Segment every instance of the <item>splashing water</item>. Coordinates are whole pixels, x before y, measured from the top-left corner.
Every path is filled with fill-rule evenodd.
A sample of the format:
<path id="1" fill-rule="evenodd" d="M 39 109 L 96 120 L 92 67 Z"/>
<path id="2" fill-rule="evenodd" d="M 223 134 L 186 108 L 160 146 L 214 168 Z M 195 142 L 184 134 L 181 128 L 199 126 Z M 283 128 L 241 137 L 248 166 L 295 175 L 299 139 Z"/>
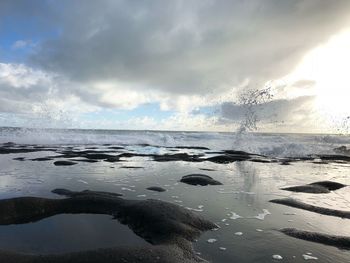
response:
<path id="1" fill-rule="evenodd" d="M 242 136 L 248 132 L 255 131 L 259 128 L 257 125 L 259 121 L 259 118 L 257 110 L 257 106 L 268 102 L 273 99 L 273 92 L 271 86 L 266 86 L 262 89 L 249 90 L 240 94 L 238 100 L 238 104 L 242 106 L 244 111 L 244 115 L 242 121 L 241 119 L 240 125 L 236 132 L 235 140 L 234 144 L 237 148 L 242 144 Z"/>

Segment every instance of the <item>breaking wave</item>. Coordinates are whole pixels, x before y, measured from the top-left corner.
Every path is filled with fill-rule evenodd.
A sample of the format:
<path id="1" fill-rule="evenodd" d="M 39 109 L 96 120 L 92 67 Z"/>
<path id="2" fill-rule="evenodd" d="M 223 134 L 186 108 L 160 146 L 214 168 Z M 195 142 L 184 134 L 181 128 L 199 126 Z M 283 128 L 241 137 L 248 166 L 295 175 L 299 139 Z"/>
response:
<path id="1" fill-rule="evenodd" d="M 115 144 L 138 145 L 136 144 L 163 146 L 201 146 L 216 150 L 230 149 L 233 141 L 237 138 L 237 133 L 187 132 L 147 131 L 92 130 L 70 129 L 36 129 L 14 128 L 0 128 L 0 143 L 11 142 L 26 144 L 55 144 L 92 145 Z M 300 134 L 278 134 L 256 133 L 246 133 L 240 144 L 233 147 L 233 149 L 271 156 L 281 157 L 292 156 L 303 156 L 313 154 L 334 154 L 333 148 L 343 146 L 350 147 L 350 136 L 340 135 L 322 135 Z"/>

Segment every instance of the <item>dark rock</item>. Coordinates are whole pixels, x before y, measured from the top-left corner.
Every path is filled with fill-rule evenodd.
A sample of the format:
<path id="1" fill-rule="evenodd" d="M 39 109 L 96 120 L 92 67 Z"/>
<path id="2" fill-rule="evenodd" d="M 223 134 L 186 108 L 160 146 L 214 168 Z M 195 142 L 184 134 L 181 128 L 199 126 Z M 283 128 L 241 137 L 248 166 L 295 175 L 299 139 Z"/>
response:
<path id="1" fill-rule="evenodd" d="M 210 185 L 222 185 L 222 183 L 213 179 L 213 178 L 207 175 L 201 174 L 191 174 L 189 175 L 183 176 L 181 180 L 179 181 L 181 182 L 192 185 L 199 185 L 203 186 Z"/>
<path id="2" fill-rule="evenodd" d="M 350 249 L 350 237 L 342 236 L 331 235 L 322 233 L 299 230 L 294 228 L 284 228 L 279 231 L 289 236 L 300 239 L 309 241 L 323 244 L 333 246 L 344 249 Z"/>
<path id="3" fill-rule="evenodd" d="M 22 161 L 26 160 L 25 159 L 25 157 L 16 157 L 18 158 L 13 158 L 13 160 Z"/>
<path id="4" fill-rule="evenodd" d="M 4 225 L 34 222 L 57 214 L 79 214 L 83 213 L 111 215 L 130 228 L 138 235 L 153 245 L 137 248 L 124 248 L 120 247 L 58 255 L 25 255 L 16 253 L 0 252 L 0 262 L 35 263 L 50 262 L 54 263 L 111 262 L 162 262 L 166 263 L 185 262 L 201 262 L 194 252 L 191 243 L 203 232 L 216 228 L 217 226 L 188 210 L 177 205 L 159 200 L 128 200 L 120 198 L 118 194 L 85 190 L 81 192 L 75 192 L 64 189 L 56 189 L 52 192 L 69 197 L 64 199 L 54 199 L 31 197 L 19 197 L 0 201 L 0 224 Z"/>
<path id="5" fill-rule="evenodd" d="M 350 211 L 345 211 L 332 209 L 328 208 L 320 207 L 304 203 L 291 198 L 284 198 L 282 199 L 278 199 L 270 200 L 270 202 L 284 205 L 301 209 L 321 214 L 326 215 L 350 219 Z"/>
<path id="6" fill-rule="evenodd" d="M 284 165 L 290 165 L 291 164 L 290 161 L 281 161 L 281 163 L 279 164 Z"/>
<path id="7" fill-rule="evenodd" d="M 315 185 L 304 185 L 300 186 L 296 186 L 284 188 L 280 189 L 283 190 L 295 192 L 311 193 L 318 194 L 329 193 L 330 191 L 326 188 L 321 186 Z"/>
<path id="8" fill-rule="evenodd" d="M 100 162 L 98 160 L 90 159 L 72 159 L 72 161 L 79 162 L 93 163 Z"/>
<path id="9" fill-rule="evenodd" d="M 263 163 L 271 163 L 271 161 L 266 159 L 263 159 L 256 158 L 248 160 L 252 162 Z"/>
<path id="10" fill-rule="evenodd" d="M 13 142 L 9 142 L 1 144 L 6 147 L 14 147 L 17 145 Z"/>
<path id="11" fill-rule="evenodd" d="M 142 169 L 145 167 L 137 166 L 122 166 L 119 168 L 128 169 Z"/>
<path id="12" fill-rule="evenodd" d="M 121 161 L 120 160 L 120 158 L 116 156 L 117 157 L 110 157 L 104 160 L 106 162 L 111 162 L 112 163 Z"/>
<path id="13" fill-rule="evenodd" d="M 55 160 L 54 165 L 59 166 L 69 166 L 77 164 L 76 162 L 69 161 L 65 161 L 64 160 L 60 161 L 56 161 Z"/>
<path id="14" fill-rule="evenodd" d="M 110 159 L 111 160 L 112 158 L 116 158 L 116 156 L 108 154 L 102 153 L 89 153 L 82 156 L 88 159 L 101 160 L 106 159 L 106 160 Z"/>
<path id="15" fill-rule="evenodd" d="M 203 160 L 198 158 L 204 156 L 202 155 L 190 155 L 186 153 L 179 153 L 177 154 L 171 154 L 157 155 L 153 155 L 154 162 L 155 161 L 159 162 L 178 161 L 196 162 L 200 162 L 205 160 Z"/>
<path id="16" fill-rule="evenodd" d="M 282 188 L 282 190 L 284 190 L 296 192 L 313 193 L 317 194 L 324 193 L 328 193 L 331 191 L 332 191 L 345 187 L 346 185 L 340 183 L 329 181 L 319 181 L 321 182 L 317 182 L 305 185 L 300 186 L 296 186 L 292 187 Z"/>
<path id="17" fill-rule="evenodd" d="M 33 161 L 49 161 L 54 159 L 47 157 L 42 157 L 38 158 L 30 159 Z"/>
<path id="18" fill-rule="evenodd" d="M 321 160 L 332 161 L 341 161 L 350 162 L 350 156 L 338 155 L 320 155 L 318 156 Z"/>
<path id="19" fill-rule="evenodd" d="M 250 156 L 251 154 L 247 152 L 242 151 L 230 150 L 224 150 L 223 152 L 226 154 L 234 155 L 245 156 Z"/>
<path id="20" fill-rule="evenodd" d="M 163 192 L 167 190 L 161 187 L 155 186 L 151 186 L 153 187 L 148 187 L 147 190 L 155 191 L 159 192 Z"/>
<path id="21" fill-rule="evenodd" d="M 327 181 L 320 181 L 318 182 L 312 183 L 309 185 L 315 185 L 324 187 L 331 191 L 337 190 L 342 188 L 347 186 L 345 185 L 337 182 Z"/>
<path id="22" fill-rule="evenodd" d="M 204 160 L 212 162 L 217 163 L 223 164 L 230 163 L 238 161 L 245 161 L 250 159 L 251 157 L 247 155 L 231 154 L 227 154 L 223 155 L 220 155 L 212 157 L 210 157 Z"/>
<path id="23" fill-rule="evenodd" d="M 188 149 L 203 150 L 210 150 L 210 149 L 206 147 L 194 146 L 177 146 L 172 148 L 181 149 Z M 167 148 L 171 148 L 173 147 L 169 147 Z"/>
<path id="24" fill-rule="evenodd" d="M 120 247 L 108 248 L 85 251 L 54 255 L 40 255 L 26 254 L 4 251 L 0 251 L 0 262 L 9 263 L 102 263 L 150 263 L 189 263 L 208 262 L 202 260 L 193 253 L 191 248 L 183 249 L 175 245 L 163 245 L 153 246 L 150 245 L 142 247 Z"/>
<path id="25" fill-rule="evenodd" d="M 215 169 L 205 168 L 199 168 L 200 170 L 209 171 L 217 171 Z"/>
<path id="26" fill-rule="evenodd" d="M 100 191 L 96 191 L 84 190 L 80 192 L 71 191 L 66 189 L 57 188 L 57 189 L 52 190 L 52 193 L 59 194 L 57 195 L 62 195 L 70 197 L 86 196 L 90 196 L 90 197 L 95 195 L 99 196 L 112 197 L 118 197 L 123 196 L 123 195 L 119 193 L 115 193 Z"/>
<path id="27" fill-rule="evenodd" d="M 37 152 L 42 150 L 43 149 L 26 148 L 14 148 L 0 147 L 0 154 L 11 154 L 22 153 Z"/>
<path id="28" fill-rule="evenodd" d="M 117 146 L 112 146 L 108 147 L 108 149 L 121 150 L 125 149 L 123 148 L 125 147 Z"/>

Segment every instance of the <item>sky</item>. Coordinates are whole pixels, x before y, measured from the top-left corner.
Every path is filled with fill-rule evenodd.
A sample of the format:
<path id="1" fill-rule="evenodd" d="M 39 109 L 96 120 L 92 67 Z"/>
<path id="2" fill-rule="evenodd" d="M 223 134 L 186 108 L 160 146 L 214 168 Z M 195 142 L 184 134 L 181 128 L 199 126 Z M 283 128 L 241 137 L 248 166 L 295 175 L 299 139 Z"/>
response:
<path id="1" fill-rule="evenodd" d="M 293 0 L 289 1 L 273 0 L 175 0 L 171 1 L 155 0 L 59 0 L 0 0 L 0 126 L 112 129 L 180 130 L 203 131 L 233 131 L 244 128 L 252 131 L 280 132 L 348 133 L 350 128 L 350 78 L 348 72 L 350 65 L 350 0 Z"/>

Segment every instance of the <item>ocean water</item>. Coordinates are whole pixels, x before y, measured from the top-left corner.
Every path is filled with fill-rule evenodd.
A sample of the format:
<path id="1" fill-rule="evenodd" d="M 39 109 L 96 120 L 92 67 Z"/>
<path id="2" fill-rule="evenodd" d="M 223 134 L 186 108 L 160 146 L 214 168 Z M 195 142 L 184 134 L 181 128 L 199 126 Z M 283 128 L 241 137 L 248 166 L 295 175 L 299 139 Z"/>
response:
<path id="1" fill-rule="evenodd" d="M 213 150 L 226 150 L 231 149 L 277 157 L 290 157 L 288 156 L 300 157 L 312 154 L 334 154 L 333 149 L 342 146 L 350 147 L 350 135 L 300 134 L 249 133 L 240 134 L 237 141 L 237 133 L 193 132 L 161 131 L 139 131 L 117 130 L 96 130 L 62 129 L 36 129 L 14 128 L 0 128 L 0 143 L 12 142 L 26 144 L 46 144 L 57 145 L 61 144 L 82 145 L 89 145 L 115 144 L 130 145 L 147 144 L 157 146 L 200 146 L 207 147 Z"/>
<path id="2" fill-rule="evenodd" d="M 350 194 L 349 186 L 327 194 L 309 194 L 284 191 L 283 187 L 310 183 L 323 180 L 329 180 L 350 185 L 350 163 L 337 161 L 323 162 L 312 160 L 293 162 L 289 165 L 244 161 L 222 164 L 207 162 L 187 162 L 183 161 L 157 162 L 147 157 L 137 156 L 123 159 L 116 163 L 100 161 L 93 163 L 80 162 L 72 166 L 54 166 L 54 160 L 42 161 L 32 161 L 33 158 L 53 156 L 58 154 L 49 150 L 36 152 L 22 153 L 0 154 L 0 199 L 24 196 L 33 196 L 59 198 L 50 191 L 56 188 L 65 188 L 77 191 L 86 189 L 122 193 L 125 198 L 138 200 L 152 198 L 174 203 L 186 207 L 219 225 L 219 230 L 205 232 L 194 244 L 194 249 L 205 259 L 211 262 L 303 262 L 307 260 L 322 262 L 350 262 L 350 251 L 334 247 L 288 237 L 277 230 L 281 228 L 292 227 L 304 230 L 340 235 L 350 236 L 350 220 L 319 214 L 268 202 L 274 198 L 290 197 L 319 206 L 350 211 Z M 41 130 L 10 128 L 1 128 L 0 133 L 0 143 L 13 142 L 17 144 L 25 144 L 29 147 L 47 145 L 56 149 L 63 149 L 108 151 L 116 155 L 125 152 L 159 154 L 169 154 L 180 153 L 211 155 L 213 151 L 228 149 L 240 150 L 265 155 L 269 158 L 302 157 L 321 154 L 336 154 L 333 149 L 342 146 L 350 147 L 350 136 L 332 135 L 272 134 L 251 133 L 242 135 L 237 143 L 236 133 L 176 132 L 87 130 Z M 126 226 L 106 215 L 70 215 L 62 214 L 27 224 L 0 226 L 0 249 L 28 253 L 51 254 L 127 245 L 128 246 L 150 245 Z M 194 186 L 179 182 L 181 177 L 193 173 L 207 174 L 224 185 Z M 148 186 L 161 186 L 168 191 L 160 193 L 147 190 Z M 175 146 L 201 146 L 211 149 L 180 149 Z M 115 146 L 122 146 L 122 150 L 110 150 Z M 23 157 L 25 161 L 17 161 L 17 157 Z"/>

